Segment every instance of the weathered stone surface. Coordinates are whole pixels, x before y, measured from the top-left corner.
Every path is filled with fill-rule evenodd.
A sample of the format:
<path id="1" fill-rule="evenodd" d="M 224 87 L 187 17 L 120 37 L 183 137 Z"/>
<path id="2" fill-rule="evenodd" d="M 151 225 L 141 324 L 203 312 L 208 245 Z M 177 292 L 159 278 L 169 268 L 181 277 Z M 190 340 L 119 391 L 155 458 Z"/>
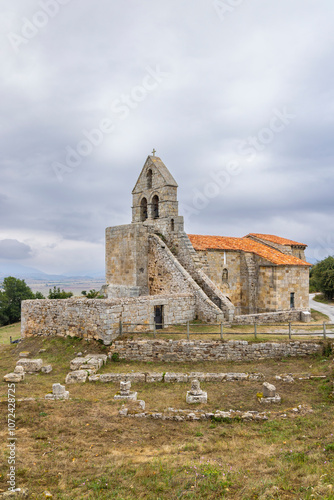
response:
<path id="1" fill-rule="evenodd" d="M 263 396 L 264 398 L 269 397 L 275 397 L 276 393 L 276 387 L 273 385 L 267 382 L 264 382 L 263 385 Z"/>
<path id="2" fill-rule="evenodd" d="M 70 372 L 67 374 L 65 381 L 66 384 L 77 383 L 85 383 L 87 379 L 88 375 L 88 372 L 85 370 L 78 370 Z"/>
<path id="3" fill-rule="evenodd" d="M 163 372 L 151 372 L 144 375 L 146 375 L 145 380 L 147 383 L 162 382 L 163 380 Z"/>
<path id="4" fill-rule="evenodd" d="M 129 394 L 125 395 L 121 395 L 120 393 L 115 395 L 114 398 L 116 400 L 129 400 L 136 401 L 137 399 L 137 392 L 131 391 L 129 391 Z"/>
<path id="5" fill-rule="evenodd" d="M 45 365 L 41 368 L 41 372 L 47 374 L 52 372 L 52 366 L 50 363 L 49 365 Z"/>
<path id="6" fill-rule="evenodd" d="M 186 401 L 188 404 L 201 403 L 206 403 L 207 401 L 207 393 L 201 390 L 199 381 L 195 379 L 193 379 L 191 385 L 191 390 L 187 392 Z"/>
<path id="7" fill-rule="evenodd" d="M 180 373 L 166 372 L 164 379 L 165 382 L 188 382 L 189 378 L 188 374 L 182 373 Z"/>
<path id="8" fill-rule="evenodd" d="M 249 343 L 246 341 L 204 341 L 172 340 L 168 341 L 162 340 L 128 341 L 121 341 L 117 340 L 112 345 L 110 355 L 116 351 L 121 359 L 137 361 L 152 361 L 168 359 L 168 361 L 179 362 L 191 362 L 195 360 L 240 361 L 251 361 L 261 359 L 279 358 L 289 356 L 304 356 L 322 351 L 322 346 L 321 342 L 308 341 L 302 342 L 298 341 L 279 343 L 266 342 L 260 343 Z M 178 381 L 175 377 L 171 380 L 168 375 L 165 381 Z M 258 373 L 260 381 L 262 376 Z"/>
<path id="9" fill-rule="evenodd" d="M 294 378 L 293 378 L 292 374 L 282 374 L 275 376 L 275 378 L 276 380 L 280 380 L 287 383 L 291 383 L 294 382 Z"/>
<path id="10" fill-rule="evenodd" d="M 264 397 L 259 399 L 259 402 L 262 403 L 268 404 L 275 403 L 280 403 L 281 401 L 281 396 L 280 398 L 279 394 L 274 395 L 276 396 L 270 397 Z"/>
<path id="11" fill-rule="evenodd" d="M 24 374 L 24 368 L 21 366 L 16 366 L 14 369 L 14 373 L 19 374 Z"/>
<path id="12" fill-rule="evenodd" d="M 65 387 L 58 383 L 54 384 L 53 385 L 53 389 L 52 394 L 47 394 L 44 399 L 55 400 L 65 400 L 69 399 L 69 391 L 66 391 Z"/>
<path id="13" fill-rule="evenodd" d="M 28 373 L 33 373 L 38 372 L 42 369 L 43 363 L 42 359 L 21 359 L 17 362 L 17 366 L 22 366 L 25 372 Z"/>
<path id="14" fill-rule="evenodd" d="M 4 381 L 7 382 L 18 383 L 22 381 L 23 381 L 25 376 L 24 373 L 10 373 L 4 376 Z"/>
<path id="15" fill-rule="evenodd" d="M 30 356 L 30 352 L 26 351 L 23 351 L 19 353 L 19 357 L 22 358 L 28 358 L 26 357 Z"/>

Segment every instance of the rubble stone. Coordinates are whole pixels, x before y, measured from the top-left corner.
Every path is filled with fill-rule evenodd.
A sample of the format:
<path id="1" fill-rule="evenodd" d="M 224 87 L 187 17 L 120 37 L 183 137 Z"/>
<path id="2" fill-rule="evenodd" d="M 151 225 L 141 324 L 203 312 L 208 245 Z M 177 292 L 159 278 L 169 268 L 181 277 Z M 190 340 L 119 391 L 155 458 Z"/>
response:
<path id="1" fill-rule="evenodd" d="M 85 370 L 78 370 L 70 372 L 67 374 L 65 381 L 66 384 L 77 383 L 85 383 L 87 379 L 88 375 L 88 372 Z"/>
<path id="2" fill-rule="evenodd" d="M 21 359 L 17 362 L 17 366 L 21 366 L 23 367 L 25 372 L 28 373 L 35 373 L 40 371 L 43 365 L 43 363 L 42 359 Z"/>

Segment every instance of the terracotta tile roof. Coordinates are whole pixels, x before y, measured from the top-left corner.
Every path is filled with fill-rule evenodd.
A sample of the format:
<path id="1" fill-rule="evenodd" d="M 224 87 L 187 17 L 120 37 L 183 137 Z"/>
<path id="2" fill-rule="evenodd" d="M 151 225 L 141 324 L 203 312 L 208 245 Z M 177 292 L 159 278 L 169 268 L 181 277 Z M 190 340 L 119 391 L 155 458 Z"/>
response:
<path id="1" fill-rule="evenodd" d="M 253 253 L 269 261 L 276 265 L 305 266 L 312 266 L 308 263 L 291 255 L 286 255 L 279 251 L 271 248 L 262 243 L 257 242 L 247 237 L 243 238 L 229 237 L 216 236 L 188 235 L 189 238 L 195 250 L 217 249 L 218 250 L 235 250 Z"/>
<path id="2" fill-rule="evenodd" d="M 254 233 L 251 233 L 245 237 L 251 237 L 251 236 L 271 242 L 283 245 L 290 246 L 302 246 L 307 247 L 307 245 L 302 243 L 295 242 L 295 241 L 280 237 L 274 235 L 262 234 Z"/>

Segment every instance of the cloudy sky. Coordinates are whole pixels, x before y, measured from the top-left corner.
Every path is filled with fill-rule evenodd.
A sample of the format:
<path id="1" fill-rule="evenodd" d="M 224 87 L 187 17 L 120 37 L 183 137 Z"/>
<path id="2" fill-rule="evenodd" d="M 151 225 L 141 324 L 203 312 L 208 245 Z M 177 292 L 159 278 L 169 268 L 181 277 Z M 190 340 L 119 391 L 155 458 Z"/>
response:
<path id="1" fill-rule="evenodd" d="M 97 0 L 0 0 L 0 98 L 1 121 L 0 176 L 0 263 L 2 270 L 14 263 L 37 268 L 45 272 L 75 274 L 104 273 L 104 227 L 131 223 L 131 191 L 148 154 L 154 147 L 179 184 L 180 215 L 185 215 L 185 230 L 190 233 L 241 236 L 254 232 L 276 234 L 309 244 L 308 259 L 313 261 L 334 253 L 333 181 L 334 133 L 334 33 L 333 28 L 334 4 L 332 0 L 167 0 Z"/>

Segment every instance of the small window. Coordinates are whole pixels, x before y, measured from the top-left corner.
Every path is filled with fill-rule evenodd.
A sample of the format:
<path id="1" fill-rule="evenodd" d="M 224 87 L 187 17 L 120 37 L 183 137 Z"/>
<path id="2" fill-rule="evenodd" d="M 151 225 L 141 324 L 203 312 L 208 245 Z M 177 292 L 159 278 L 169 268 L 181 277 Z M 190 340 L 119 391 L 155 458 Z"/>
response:
<path id="1" fill-rule="evenodd" d="M 222 274 L 222 281 L 223 283 L 227 283 L 228 281 L 228 270 L 225 268 L 224 267 Z"/>
<path id="2" fill-rule="evenodd" d="M 145 198 L 144 197 L 141 201 L 140 213 L 140 217 L 141 221 L 145 221 L 146 220 L 148 216 L 147 205 L 147 199 Z"/>
<path id="3" fill-rule="evenodd" d="M 159 199 L 157 195 L 155 195 L 152 200 L 152 218 L 155 219 L 159 218 Z"/>
<path id="4" fill-rule="evenodd" d="M 171 230 L 173 233 L 175 228 L 174 219 L 171 219 Z"/>
<path id="5" fill-rule="evenodd" d="M 150 168 L 147 173 L 147 189 L 151 189 L 152 187 L 152 171 Z"/>
<path id="6" fill-rule="evenodd" d="M 295 308 L 295 293 L 290 293 L 290 308 L 293 309 Z"/>

